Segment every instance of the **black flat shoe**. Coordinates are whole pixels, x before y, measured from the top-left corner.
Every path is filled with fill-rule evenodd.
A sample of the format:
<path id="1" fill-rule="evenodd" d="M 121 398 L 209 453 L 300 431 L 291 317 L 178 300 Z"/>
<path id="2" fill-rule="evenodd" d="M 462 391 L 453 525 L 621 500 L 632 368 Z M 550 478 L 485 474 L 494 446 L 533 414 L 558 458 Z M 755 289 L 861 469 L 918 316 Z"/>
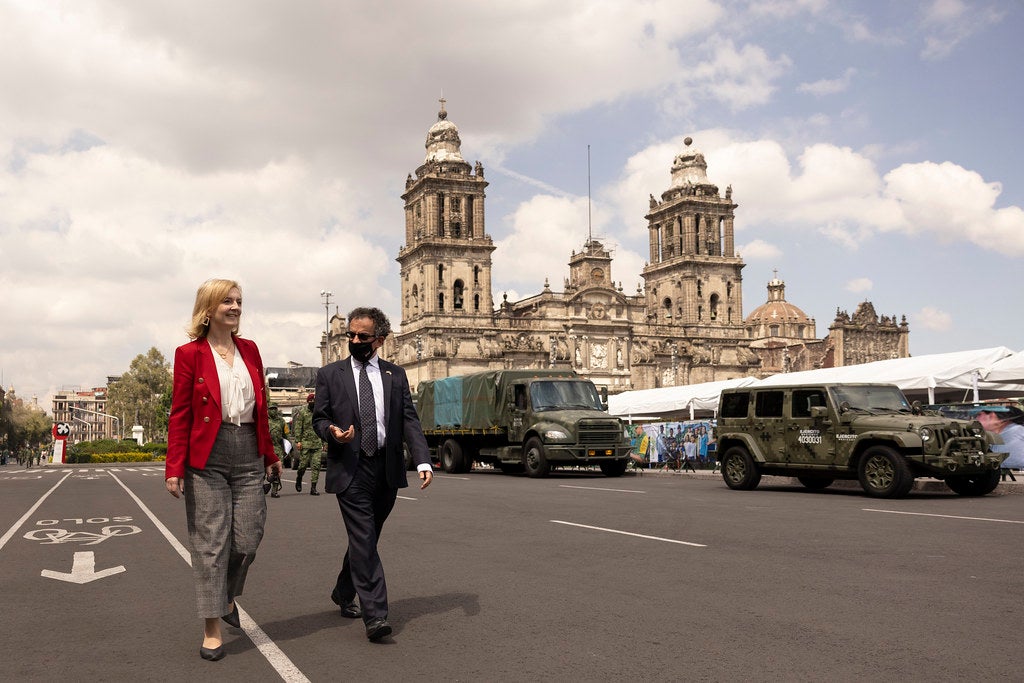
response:
<path id="1" fill-rule="evenodd" d="M 221 645 L 215 648 L 200 647 L 200 655 L 202 659 L 209 661 L 217 661 L 223 658 L 226 653 Z"/>
<path id="2" fill-rule="evenodd" d="M 228 624 L 236 628 L 240 628 L 239 612 L 238 611 L 237 603 L 235 603 L 231 612 L 222 616 L 221 619 Z"/>

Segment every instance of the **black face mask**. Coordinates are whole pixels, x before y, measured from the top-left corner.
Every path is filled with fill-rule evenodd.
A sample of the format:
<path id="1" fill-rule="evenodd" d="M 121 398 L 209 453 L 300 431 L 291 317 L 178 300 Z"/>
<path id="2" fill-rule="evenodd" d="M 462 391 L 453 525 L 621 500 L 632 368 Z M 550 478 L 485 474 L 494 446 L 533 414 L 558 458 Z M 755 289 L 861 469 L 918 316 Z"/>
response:
<path id="1" fill-rule="evenodd" d="M 348 343 L 348 348 L 351 356 L 362 363 L 366 363 L 372 356 L 374 352 L 372 341 L 366 342 L 357 342 L 350 340 Z"/>

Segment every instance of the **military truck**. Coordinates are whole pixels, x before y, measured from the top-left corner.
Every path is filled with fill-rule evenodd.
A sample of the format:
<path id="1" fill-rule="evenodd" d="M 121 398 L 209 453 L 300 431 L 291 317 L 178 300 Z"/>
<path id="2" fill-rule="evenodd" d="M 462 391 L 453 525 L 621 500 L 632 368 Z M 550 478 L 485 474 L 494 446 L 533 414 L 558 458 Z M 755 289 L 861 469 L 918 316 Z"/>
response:
<path id="1" fill-rule="evenodd" d="M 532 477 L 545 477 L 554 465 L 598 465 L 606 476 L 621 476 L 627 467 L 630 447 L 621 421 L 603 410 L 600 397 L 593 383 L 578 376 L 571 370 L 504 370 L 477 373 L 421 382 L 417 388 L 417 408 L 429 446 L 445 472 L 469 472 L 474 462 L 491 463 L 505 472 L 523 472 Z"/>
<path id="2" fill-rule="evenodd" d="M 838 479 L 858 480 L 868 496 L 884 498 L 904 497 L 912 488 L 916 477 L 930 477 L 943 480 L 950 489 L 963 496 L 979 496 L 992 492 L 1000 481 L 1000 465 L 1006 454 L 991 453 L 991 446 L 999 437 L 985 431 L 977 421 L 951 419 L 936 413 L 922 413 L 918 404 L 910 405 L 898 386 L 887 384 L 819 384 L 726 389 L 719 398 L 718 442 L 723 479 L 731 489 L 748 490 L 756 488 L 763 474 L 794 476 L 808 489 L 821 490 Z"/>

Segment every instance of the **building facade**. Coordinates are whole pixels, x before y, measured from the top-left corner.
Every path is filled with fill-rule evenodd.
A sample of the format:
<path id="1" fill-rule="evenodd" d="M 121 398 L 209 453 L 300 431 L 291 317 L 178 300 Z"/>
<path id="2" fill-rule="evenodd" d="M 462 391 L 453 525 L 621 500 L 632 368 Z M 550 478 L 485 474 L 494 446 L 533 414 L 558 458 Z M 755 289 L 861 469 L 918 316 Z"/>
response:
<path id="1" fill-rule="evenodd" d="M 52 414 L 55 423 L 68 423 L 71 427 L 71 433 L 68 440 L 69 444 L 95 440 L 120 438 L 121 427 L 118 417 L 105 414 L 107 391 L 107 387 L 99 387 L 88 390 L 60 391 L 54 394 L 52 401 Z"/>
<path id="2" fill-rule="evenodd" d="M 708 178 L 706 159 L 686 137 L 684 151 L 672 160 L 668 188 L 648 201 L 649 260 L 642 272 L 643 285 L 630 294 L 614 281 L 612 255 L 600 240 L 590 237 L 568 257 L 568 274 L 558 291 L 547 280 L 541 292 L 517 301 L 503 300 L 495 306 L 492 293 L 492 239 L 485 229 L 486 181 L 482 164 L 464 160 L 457 126 L 448 120 L 442 99 L 438 120 L 427 133 L 425 158 L 405 182 L 405 242 L 399 250 L 401 290 L 401 330 L 387 339 L 381 354 L 406 368 L 413 388 L 424 380 L 487 370 L 522 368 L 571 368 L 610 393 L 758 375 L 781 354 L 766 339 L 773 331 L 743 318 L 743 262 L 735 249 L 732 186 L 722 191 Z M 335 315 L 321 344 L 323 363 L 347 356 L 344 317 Z M 817 343 L 813 321 L 804 317 L 797 338 Z M 820 363 L 823 355 L 816 352 L 807 362 Z"/>

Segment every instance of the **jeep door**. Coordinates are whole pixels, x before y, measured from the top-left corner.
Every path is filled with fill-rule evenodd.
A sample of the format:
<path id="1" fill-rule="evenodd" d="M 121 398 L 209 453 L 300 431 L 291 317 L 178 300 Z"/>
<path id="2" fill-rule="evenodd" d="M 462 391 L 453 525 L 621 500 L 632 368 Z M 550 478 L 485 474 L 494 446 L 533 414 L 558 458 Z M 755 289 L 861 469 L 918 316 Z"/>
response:
<path id="1" fill-rule="evenodd" d="M 835 429 L 829 417 L 813 417 L 811 409 L 815 407 L 828 407 L 828 399 L 824 388 L 799 388 L 791 391 L 789 404 L 786 408 L 786 433 L 785 437 L 787 454 L 790 462 L 814 465 L 834 465 L 837 459 Z"/>
<path id="2" fill-rule="evenodd" d="M 786 455 L 784 409 L 785 390 L 766 390 L 755 391 L 754 408 L 754 418 L 751 428 L 752 436 L 760 442 L 767 463 L 787 462 Z"/>

